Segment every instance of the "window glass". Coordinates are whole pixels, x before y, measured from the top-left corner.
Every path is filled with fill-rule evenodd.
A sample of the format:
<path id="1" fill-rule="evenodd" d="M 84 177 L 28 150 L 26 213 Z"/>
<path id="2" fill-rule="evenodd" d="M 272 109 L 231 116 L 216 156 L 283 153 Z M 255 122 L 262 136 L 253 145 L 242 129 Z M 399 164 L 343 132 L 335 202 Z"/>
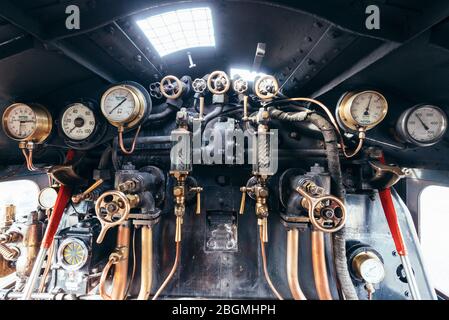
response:
<path id="1" fill-rule="evenodd" d="M 28 180 L 18 180 L 12 181 L 0 182 L 0 221 L 3 221 L 5 213 L 6 207 L 11 204 L 16 205 L 16 217 L 22 217 L 28 215 L 32 211 L 37 210 L 39 187 L 35 182 Z"/>
<path id="2" fill-rule="evenodd" d="M 449 187 L 429 186 L 423 190 L 420 196 L 420 219 L 421 245 L 427 269 L 432 282 L 436 289 L 447 295 L 449 294 L 449 251 L 446 246 L 449 242 L 449 231 L 446 226 L 449 226 Z"/>

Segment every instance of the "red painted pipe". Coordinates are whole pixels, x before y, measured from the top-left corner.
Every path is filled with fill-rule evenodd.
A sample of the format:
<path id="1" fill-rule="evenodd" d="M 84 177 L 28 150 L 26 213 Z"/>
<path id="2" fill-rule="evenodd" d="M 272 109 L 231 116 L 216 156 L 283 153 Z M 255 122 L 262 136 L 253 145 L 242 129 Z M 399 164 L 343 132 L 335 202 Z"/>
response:
<path id="1" fill-rule="evenodd" d="M 41 248 L 49 249 L 53 241 L 53 239 L 58 229 L 62 216 L 67 205 L 70 199 L 71 193 L 71 188 L 62 184 L 59 189 L 58 194 L 55 205 L 50 216 L 46 230 L 43 239 L 41 243 Z M 75 153 L 72 149 L 67 152 L 65 163 L 73 160 Z"/>
<path id="2" fill-rule="evenodd" d="M 399 225 L 399 223 L 394 205 L 391 194 L 390 188 L 385 188 L 387 189 L 379 190 L 379 194 L 382 205 L 389 227 L 397 251 L 400 256 L 407 256 L 407 250 L 403 240 L 403 237 Z M 385 160 L 383 154 L 380 160 L 385 165 Z"/>

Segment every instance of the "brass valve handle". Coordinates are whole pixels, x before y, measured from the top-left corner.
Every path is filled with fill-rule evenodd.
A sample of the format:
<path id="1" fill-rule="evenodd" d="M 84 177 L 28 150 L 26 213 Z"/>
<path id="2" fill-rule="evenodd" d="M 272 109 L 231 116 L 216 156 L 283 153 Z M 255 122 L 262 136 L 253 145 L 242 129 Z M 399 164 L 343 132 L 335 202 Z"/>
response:
<path id="1" fill-rule="evenodd" d="M 267 100 L 271 99 L 275 97 L 279 90 L 279 84 L 276 78 L 270 75 L 266 75 L 261 77 L 256 81 L 255 86 L 255 92 L 258 97 L 263 100 Z"/>
<path id="2" fill-rule="evenodd" d="M 203 190 L 203 188 L 201 187 L 193 187 L 188 190 L 191 192 L 195 192 L 196 194 L 196 210 L 195 212 L 198 216 L 201 212 L 201 193 Z"/>
<path id="3" fill-rule="evenodd" d="M 243 186 L 245 187 L 241 187 L 240 190 L 242 193 L 241 201 L 240 206 L 239 214 L 241 215 L 245 213 L 244 212 L 246 201 L 247 192 L 254 192 L 254 187 L 249 187 Z"/>
<path id="4" fill-rule="evenodd" d="M 161 80 L 160 85 L 160 90 L 163 96 L 167 98 L 168 99 L 177 99 L 182 95 L 183 91 L 183 83 L 177 77 L 172 75 L 168 75 Z"/>
<path id="5" fill-rule="evenodd" d="M 131 209 L 131 205 L 130 201 L 126 195 L 119 191 L 114 190 L 103 193 L 97 200 L 95 206 L 95 210 L 97 217 L 101 224 L 102 229 L 97 239 L 97 243 L 101 243 L 103 241 L 107 231 L 113 227 L 121 224 L 127 219 Z"/>
<path id="6" fill-rule="evenodd" d="M 328 196 L 313 197 L 299 186 L 296 191 L 303 196 L 307 207 L 310 221 L 315 228 L 323 232 L 332 233 L 338 231 L 344 226 L 346 219 L 346 208 L 343 202 L 336 197 L 328 195 Z"/>
<path id="7" fill-rule="evenodd" d="M 231 83 L 229 78 L 227 74 L 223 71 L 213 71 L 209 76 L 207 82 L 207 86 L 209 91 L 217 95 L 224 94 L 230 89 L 230 85 Z"/>
<path id="8" fill-rule="evenodd" d="M 234 81 L 233 86 L 234 91 L 240 94 L 241 94 L 245 93 L 248 89 L 248 82 L 242 78 L 238 78 L 238 79 Z"/>

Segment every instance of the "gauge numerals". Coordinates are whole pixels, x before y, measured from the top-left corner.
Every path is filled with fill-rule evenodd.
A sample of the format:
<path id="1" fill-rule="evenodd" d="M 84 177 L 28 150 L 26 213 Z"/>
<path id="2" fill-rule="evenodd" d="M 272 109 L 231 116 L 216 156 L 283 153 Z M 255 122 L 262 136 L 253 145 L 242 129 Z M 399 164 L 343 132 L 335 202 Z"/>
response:
<path id="1" fill-rule="evenodd" d="M 2 121 L 3 129 L 6 135 L 12 139 L 19 141 L 28 141 L 38 143 L 43 142 L 50 134 L 52 127 L 52 118 L 47 109 L 40 105 L 34 104 L 15 103 L 8 107 L 3 114 Z"/>
<path id="2" fill-rule="evenodd" d="M 61 120 L 61 127 L 64 134 L 70 139 L 77 141 L 83 140 L 88 138 L 94 133 L 95 127 L 97 123 L 94 113 L 91 109 L 84 104 L 80 103 L 75 103 L 70 105 L 69 105 L 63 114 Z"/>
<path id="3" fill-rule="evenodd" d="M 420 147 L 430 146 L 439 142 L 443 137 L 447 130 L 447 117 L 444 111 L 440 108 L 436 106 L 427 104 L 420 104 L 409 109 L 402 113 L 397 122 L 396 129 L 400 139 L 401 140 Z"/>
<path id="4" fill-rule="evenodd" d="M 151 105 L 151 99 L 148 103 L 147 93 L 143 92 L 145 89 L 139 86 L 128 84 L 119 84 L 108 89 L 103 95 L 101 101 L 101 110 L 106 119 L 113 125 L 117 127 L 124 127 L 131 128 L 137 125 L 141 121 Z"/>
<path id="5" fill-rule="evenodd" d="M 350 92 L 346 94 L 341 98 L 337 107 L 337 118 L 341 126 L 348 131 L 368 130 L 379 124 L 386 116 L 388 109 L 388 104 L 384 96 L 378 92 L 374 91 L 364 91 L 360 92 Z"/>

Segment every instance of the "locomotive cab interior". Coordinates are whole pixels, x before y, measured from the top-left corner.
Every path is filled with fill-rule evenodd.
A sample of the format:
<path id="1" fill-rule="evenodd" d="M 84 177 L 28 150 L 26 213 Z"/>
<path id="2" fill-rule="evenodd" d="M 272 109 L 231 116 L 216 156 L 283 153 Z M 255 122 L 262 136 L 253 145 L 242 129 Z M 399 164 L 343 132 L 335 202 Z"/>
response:
<path id="1" fill-rule="evenodd" d="M 445 245 L 449 240 L 449 134 L 449 4 L 446 0 L 423 1 L 415 0 L 359 1 L 345 0 L 295 1 L 221 0 L 217 1 L 75 0 L 1 0 L 0 5 L 0 110 L 2 125 L 0 132 L 0 300 L 180 300 L 184 299 L 343 300 L 448 300 L 449 291 L 449 253 Z"/>

